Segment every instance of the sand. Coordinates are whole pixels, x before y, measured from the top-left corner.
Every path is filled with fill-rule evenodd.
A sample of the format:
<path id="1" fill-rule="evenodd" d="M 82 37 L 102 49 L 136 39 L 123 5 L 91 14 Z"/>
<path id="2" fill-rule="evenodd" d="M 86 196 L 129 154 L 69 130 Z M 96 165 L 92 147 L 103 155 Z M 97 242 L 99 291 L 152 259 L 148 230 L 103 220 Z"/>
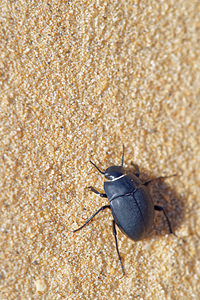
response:
<path id="1" fill-rule="evenodd" d="M 199 212 L 200 154 L 200 39 L 200 5 L 199 1 L 92 1 L 10 1 L 2 0 L 0 6 L 0 77 L 1 177 L 1 234 L 0 238 L 1 258 L 1 299 L 177 299 L 199 299 L 200 273 Z M 95 211 L 109 202 L 88 191 L 87 187 L 91 185 L 103 192 L 103 178 L 89 162 L 90 158 L 102 169 L 114 164 L 120 164 L 123 143 L 125 147 L 124 165 L 133 169 L 132 162 L 137 163 L 140 169 L 142 180 L 177 173 L 176 177 L 152 183 L 151 192 L 154 203 L 161 205 L 166 209 L 177 237 L 170 235 L 163 214 L 156 212 L 154 229 L 147 239 L 135 243 L 118 231 L 119 247 L 126 273 L 123 278 L 116 252 L 112 230 L 112 216 L 109 210 L 100 214 L 80 232 L 73 233 L 74 229 L 83 224 Z"/>

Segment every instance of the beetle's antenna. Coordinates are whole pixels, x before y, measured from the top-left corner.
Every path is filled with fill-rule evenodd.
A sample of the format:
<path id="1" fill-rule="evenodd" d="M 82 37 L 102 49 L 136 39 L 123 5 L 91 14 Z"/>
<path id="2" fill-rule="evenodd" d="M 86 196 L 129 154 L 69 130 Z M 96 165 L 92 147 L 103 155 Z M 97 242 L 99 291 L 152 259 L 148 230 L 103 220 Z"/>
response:
<path id="1" fill-rule="evenodd" d="M 100 173 L 104 175 L 106 173 L 102 171 L 90 160 L 90 162 Z"/>
<path id="2" fill-rule="evenodd" d="M 124 146 L 123 144 L 123 149 L 122 158 L 122 162 L 121 166 L 123 167 L 124 157 Z"/>

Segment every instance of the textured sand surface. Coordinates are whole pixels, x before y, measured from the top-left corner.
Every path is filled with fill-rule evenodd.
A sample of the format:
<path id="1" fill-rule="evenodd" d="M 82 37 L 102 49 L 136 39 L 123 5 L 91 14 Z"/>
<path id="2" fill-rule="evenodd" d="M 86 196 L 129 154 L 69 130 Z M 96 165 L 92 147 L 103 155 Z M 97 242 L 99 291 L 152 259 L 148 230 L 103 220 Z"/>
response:
<path id="1" fill-rule="evenodd" d="M 168 1 L 130 1 L 126 0 L 100 1 L 93 0 L 83 1 L 17 1 L 1 0 L 0 7 L 0 93 L 1 158 L 0 167 L 1 227 L 0 246 L 1 250 L 0 299 L 182 299 L 199 299 L 200 275 L 200 246 L 199 242 L 200 222 L 200 187 L 200 16 L 200 2 L 188 0 Z M 73 231 L 107 201 L 88 191 L 87 187 L 91 185 L 103 192 L 103 178 L 89 162 L 90 158 L 101 168 L 120 163 L 123 143 L 125 147 L 125 167 L 131 167 L 131 162 L 139 164 L 142 180 L 177 173 L 178 176 L 151 185 L 151 191 L 154 201 L 165 207 L 177 237 L 168 234 L 167 225 L 162 213 L 156 212 L 155 227 L 148 239 L 134 243 L 118 231 L 119 245 L 126 273 L 123 278 L 117 256 L 112 231 L 112 217 L 109 211 L 102 212 L 83 230 L 74 234 Z"/>

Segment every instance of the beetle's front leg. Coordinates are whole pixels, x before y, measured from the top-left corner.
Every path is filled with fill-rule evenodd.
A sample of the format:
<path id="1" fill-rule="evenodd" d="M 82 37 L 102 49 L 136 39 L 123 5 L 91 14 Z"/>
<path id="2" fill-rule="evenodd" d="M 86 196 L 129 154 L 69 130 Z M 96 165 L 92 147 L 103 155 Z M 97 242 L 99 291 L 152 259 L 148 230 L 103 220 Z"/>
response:
<path id="1" fill-rule="evenodd" d="M 91 186 L 89 186 L 88 189 L 89 189 L 96 194 L 100 196 L 100 197 L 107 198 L 107 195 L 105 193 L 101 193 L 96 190 L 96 189 Z"/>
<path id="2" fill-rule="evenodd" d="M 138 178 L 140 174 L 140 171 L 138 165 L 133 163 L 132 161 L 131 164 L 131 165 L 135 168 L 136 172 L 135 174 Z"/>
<path id="3" fill-rule="evenodd" d="M 171 178 L 172 177 L 176 176 L 176 174 L 172 174 L 174 175 L 164 176 L 162 176 L 155 178 L 152 179 L 147 181 L 148 182 L 142 183 L 146 186 L 152 182 L 156 180 L 163 179 Z"/>

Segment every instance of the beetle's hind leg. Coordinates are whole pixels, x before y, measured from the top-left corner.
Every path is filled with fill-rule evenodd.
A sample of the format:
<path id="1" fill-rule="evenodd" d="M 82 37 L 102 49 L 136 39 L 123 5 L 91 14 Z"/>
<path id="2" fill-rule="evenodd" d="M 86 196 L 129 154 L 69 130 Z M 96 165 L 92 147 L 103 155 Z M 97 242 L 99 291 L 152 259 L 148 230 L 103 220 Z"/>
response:
<path id="1" fill-rule="evenodd" d="M 91 186 L 89 186 L 88 189 L 89 189 L 96 194 L 100 196 L 100 197 L 107 198 L 107 195 L 105 193 L 101 193 L 96 190 L 96 189 Z"/>
<path id="2" fill-rule="evenodd" d="M 113 228 L 113 233 L 114 235 L 116 248 L 118 256 L 121 266 L 123 274 L 124 276 L 125 274 L 125 272 L 123 266 L 121 257 L 119 252 L 117 239 L 116 224 L 114 220 L 113 220 L 112 224 Z"/>
<path id="3" fill-rule="evenodd" d="M 76 232 L 80 230 L 87 225 L 87 223 L 93 219 L 100 211 L 102 211 L 107 208 L 110 208 L 110 205 L 107 205 L 103 206 L 90 217 L 82 226 L 72 232 Z"/>
<path id="4" fill-rule="evenodd" d="M 170 234 L 174 234 L 175 236 L 177 235 L 173 232 L 171 224 L 169 219 L 167 215 L 167 214 L 162 206 L 155 205 L 154 208 L 154 209 L 158 211 L 162 211 L 167 221 Z"/>

